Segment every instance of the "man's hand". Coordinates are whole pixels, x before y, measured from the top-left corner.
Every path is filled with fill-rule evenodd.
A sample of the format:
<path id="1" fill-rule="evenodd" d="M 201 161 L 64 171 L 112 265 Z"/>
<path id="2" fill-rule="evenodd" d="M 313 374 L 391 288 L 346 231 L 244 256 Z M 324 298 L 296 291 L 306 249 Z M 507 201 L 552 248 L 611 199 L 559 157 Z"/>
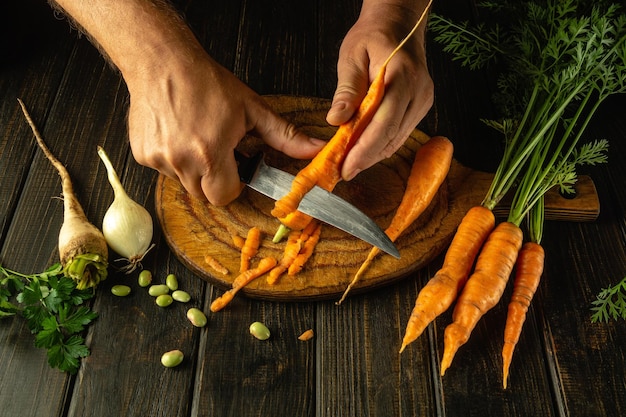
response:
<path id="1" fill-rule="evenodd" d="M 387 68 L 385 80 L 385 94 L 379 109 L 369 125 L 346 157 L 342 170 L 342 177 L 348 181 L 365 169 L 390 156 L 401 146 L 432 106 L 434 98 L 433 85 L 427 67 L 424 45 L 425 20 L 418 30 L 390 62 Z M 421 8 L 416 9 L 415 1 L 408 2 L 403 0 L 383 3 L 373 0 L 365 0 L 359 19 L 345 37 L 340 50 L 338 66 L 338 84 L 327 119 L 330 124 L 338 125 L 346 121 L 353 115 L 366 93 L 369 85 L 388 56 L 403 38 L 410 32 L 422 13 L 427 2 L 423 0 Z"/>

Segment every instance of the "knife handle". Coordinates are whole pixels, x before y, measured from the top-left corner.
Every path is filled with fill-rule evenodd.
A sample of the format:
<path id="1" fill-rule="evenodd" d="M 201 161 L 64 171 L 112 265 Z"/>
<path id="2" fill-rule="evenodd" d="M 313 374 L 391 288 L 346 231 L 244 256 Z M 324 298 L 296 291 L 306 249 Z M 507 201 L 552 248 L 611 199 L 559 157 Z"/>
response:
<path id="1" fill-rule="evenodd" d="M 235 149 L 234 154 L 237 165 L 239 177 L 242 182 L 249 184 L 256 171 L 259 164 L 263 158 L 263 152 L 259 152 L 250 157 L 247 156 Z"/>

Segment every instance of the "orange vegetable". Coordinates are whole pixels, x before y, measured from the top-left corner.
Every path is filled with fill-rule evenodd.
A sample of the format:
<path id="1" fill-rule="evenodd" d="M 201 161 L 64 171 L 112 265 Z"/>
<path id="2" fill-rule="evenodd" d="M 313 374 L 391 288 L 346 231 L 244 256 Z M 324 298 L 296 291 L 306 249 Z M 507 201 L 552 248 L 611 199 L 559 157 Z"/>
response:
<path id="1" fill-rule="evenodd" d="M 411 31 L 390 54 L 377 73 L 359 107 L 350 120 L 340 125 L 336 133 L 312 161 L 296 175 L 289 193 L 275 203 L 272 215 L 280 220 L 283 225 L 293 230 L 301 230 L 310 222 L 311 217 L 296 210 L 304 195 L 316 185 L 331 192 L 341 179 L 341 168 L 345 157 L 367 126 L 378 109 L 384 95 L 385 86 L 384 81 L 387 65 L 392 58 L 410 38 L 423 20 L 433 0 L 431 0 Z"/>
<path id="2" fill-rule="evenodd" d="M 219 311 L 222 309 L 233 299 L 237 292 L 243 288 L 253 280 L 261 276 L 273 268 L 277 262 L 275 258 L 271 257 L 266 257 L 261 259 L 257 267 L 248 270 L 242 273 L 233 281 L 231 289 L 226 292 L 220 297 L 216 299 L 211 303 L 210 309 L 213 313 Z"/>
<path id="3" fill-rule="evenodd" d="M 236 234 L 234 234 L 231 236 L 233 243 L 237 249 L 241 250 L 243 247 L 245 243 L 245 239 L 242 237 Z"/>
<path id="4" fill-rule="evenodd" d="M 321 229 L 321 224 L 317 221 L 312 221 L 301 231 L 294 230 L 290 232 L 288 241 L 283 252 L 283 256 L 277 266 L 270 271 L 267 280 L 268 284 L 272 285 L 276 283 L 281 275 L 286 271 L 288 272 L 291 268 L 291 276 L 299 272 L 304 264 L 310 257 L 318 240 Z"/>
<path id="5" fill-rule="evenodd" d="M 407 345 L 417 339 L 431 322 L 450 307 L 467 280 L 476 257 L 485 240 L 495 225 L 495 218 L 492 211 L 482 206 L 475 206 L 469 210 L 462 220 L 447 251 L 441 268 L 428 282 L 419 293 L 407 324 L 400 352 L 404 350 Z"/>
<path id="6" fill-rule="evenodd" d="M 257 254 L 261 241 L 261 230 L 257 227 L 251 227 L 248 232 L 242 248 L 241 249 L 240 272 L 243 272 L 249 269 L 250 265 L 250 260 Z"/>
<path id="7" fill-rule="evenodd" d="M 229 274 L 229 272 L 227 268 L 221 264 L 218 260 L 213 257 L 209 255 L 205 255 L 204 260 L 207 265 L 217 272 L 222 274 L 225 275 Z"/>
<path id="8" fill-rule="evenodd" d="M 291 191 L 276 202 L 271 214 L 279 219 L 283 225 L 292 230 L 301 230 L 311 221 L 311 217 L 298 211 L 297 208 L 304 195 L 316 185 L 331 192 L 341 179 L 341 167 L 345 157 L 372 118 L 382 100 L 384 92 L 384 83 L 385 67 L 382 67 L 369 89 L 358 110 L 350 120 L 340 126 L 334 135 L 308 165 L 298 172 L 292 183 Z"/>
<path id="9" fill-rule="evenodd" d="M 415 155 L 410 174 L 407 181 L 407 185 L 402 199 L 390 224 L 385 231 L 389 238 L 393 241 L 423 213 L 430 204 L 448 174 L 453 154 L 453 145 L 448 139 L 442 136 L 434 136 L 418 149 Z M 351 289 L 357 282 L 374 258 L 380 251 L 377 247 L 373 247 L 368 256 L 355 275 L 337 304 L 341 304 Z"/>
<path id="10" fill-rule="evenodd" d="M 308 236 L 303 245 L 300 251 L 289 267 L 288 270 L 288 274 L 293 276 L 300 272 L 308 259 L 312 256 L 314 249 L 318 242 L 320 237 L 322 225 L 320 222 L 314 221 L 309 224 L 315 225 L 314 231 Z"/>
<path id="11" fill-rule="evenodd" d="M 503 386 L 506 390 L 510 364 L 512 359 L 514 349 L 520 337 L 527 312 L 533 297 L 538 287 L 543 271 L 545 256 L 545 252 L 540 244 L 532 242 L 526 242 L 522 248 L 516 262 L 516 268 L 513 289 L 511 300 L 508 306 L 508 311 L 504 334 L 504 344 L 502 352 L 503 364 Z"/>
<path id="12" fill-rule="evenodd" d="M 449 367 L 455 354 L 460 346 L 467 342 L 472 331 L 482 316 L 499 301 L 505 288 L 521 247 L 523 238 L 523 234 L 519 226 L 509 222 L 502 222 L 492 231 L 478 257 L 474 272 L 467 281 L 458 299 L 452 315 L 453 322 L 447 326 L 444 332 L 444 351 L 441 363 L 441 373 L 442 377 Z"/>
<path id="13" fill-rule="evenodd" d="M 309 329 L 305 331 L 297 338 L 301 341 L 306 341 L 310 340 L 314 337 L 314 333 L 312 329 Z"/>

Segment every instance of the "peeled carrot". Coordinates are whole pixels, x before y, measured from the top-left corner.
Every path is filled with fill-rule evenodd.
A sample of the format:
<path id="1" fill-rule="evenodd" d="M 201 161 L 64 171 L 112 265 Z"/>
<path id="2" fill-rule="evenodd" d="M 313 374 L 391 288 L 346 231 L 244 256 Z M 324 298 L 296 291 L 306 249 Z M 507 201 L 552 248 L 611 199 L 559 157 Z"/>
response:
<path id="1" fill-rule="evenodd" d="M 416 152 L 403 197 L 390 224 L 385 231 L 391 241 L 395 241 L 428 207 L 448 174 L 453 154 L 453 144 L 444 136 L 435 136 L 430 139 Z M 365 260 L 344 292 L 337 304 L 341 304 L 351 289 L 357 282 L 375 257 L 380 251 L 377 247 L 373 247 Z"/>
<path id="2" fill-rule="evenodd" d="M 210 308 L 211 312 L 216 312 L 222 309 L 233 299 L 237 292 L 243 288 L 255 279 L 261 276 L 273 268 L 277 262 L 275 258 L 271 257 L 266 257 L 261 259 L 257 267 L 247 270 L 236 277 L 232 284 L 232 288 L 216 299 L 211 303 Z"/>
<path id="3" fill-rule="evenodd" d="M 341 179 L 341 168 L 346 155 L 363 132 L 375 114 L 383 98 L 385 89 L 384 79 L 388 63 L 415 32 L 425 17 L 433 1 L 430 0 L 416 24 L 411 31 L 390 54 L 377 73 L 370 86 L 367 93 L 356 112 L 349 121 L 340 125 L 336 133 L 309 164 L 299 172 L 293 182 L 290 192 L 282 198 L 277 200 L 271 214 L 280 220 L 283 225 L 293 230 L 301 230 L 311 221 L 311 217 L 296 210 L 304 195 L 316 185 L 331 192 Z"/>
<path id="4" fill-rule="evenodd" d="M 244 244 L 240 252 L 240 272 L 243 272 L 249 269 L 250 265 L 250 260 L 257 254 L 261 241 L 261 230 L 257 227 L 251 227 L 248 231 Z"/>
<path id="5" fill-rule="evenodd" d="M 485 240 L 495 226 L 495 218 L 492 211 L 482 206 L 475 206 L 469 210 L 462 220 L 447 251 L 441 268 L 428 282 L 419 293 L 407 324 L 400 352 L 404 351 L 407 345 L 417 339 L 431 322 L 450 307 L 467 280 L 476 257 Z"/>
<path id="6" fill-rule="evenodd" d="M 504 344 L 502 352 L 503 364 L 503 386 L 506 390 L 510 365 L 515 347 L 520 337 L 530 303 L 538 287 L 543 271 L 545 256 L 545 252 L 540 244 L 532 242 L 526 242 L 522 248 L 516 262 L 516 268 L 513 289 L 511 300 L 508 306 L 508 311 L 504 334 Z"/>
<path id="7" fill-rule="evenodd" d="M 467 342 L 472 331 L 482 316 L 497 304 L 503 293 L 516 260 L 522 244 L 523 234 L 519 226 L 509 222 L 502 222 L 492 231 L 479 254 L 474 272 L 467 281 L 458 299 L 452 315 L 453 322 L 447 326 L 444 332 L 444 351 L 441 363 L 441 375 L 443 376 L 450 365 L 455 354 L 460 346 Z"/>

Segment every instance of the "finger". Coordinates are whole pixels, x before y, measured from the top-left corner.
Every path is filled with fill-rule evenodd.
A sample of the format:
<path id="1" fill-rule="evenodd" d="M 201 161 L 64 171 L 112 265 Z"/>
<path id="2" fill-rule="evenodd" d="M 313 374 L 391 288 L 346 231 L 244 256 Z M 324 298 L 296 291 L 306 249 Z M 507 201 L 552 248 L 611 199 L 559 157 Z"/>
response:
<path id="1" fill-rule="evenodd" d="M 403 119 L 409 104 L 406 99 L 400 98 L 394 99 L 383 99 L 379 108 L 370 122 L 347 156 L 342 167 L 342 177 L 346 180 L 350 180 L 360 172 L 370 167 L 381 160 L 391 156 L 404 142 L 409 133 Z"/>
<path id="2" fill-rule="evenodd" d="M 223 165 L 219 167 L 215 167 L 202 176 L 199 183 L 203 194 L 210 203 L 216 206 L 223 206 L 228 204 L 237 198 L 241 192 L 244 186 L 240 181 L 234 156 L 222 159 Z"/>
<path id="3" fill-rule="evenodd" d="M 361 64 L 352 59 L 339 59 L 337 75 L 338 75 L 338 82 L 326 120 L 330 125 L 337 126 L 348 121 L 356 111 L 367 92 L 369 84 L 369 73 L 363 69 L 368 69 L 367 60 L 364 60 L 365 64 Z"/>
<path id="4" fill-rule="evenodd" d="M 326 142 L 316 138 L 312 138 L 302 132 L 293 124 L 279 116 L 268 107 L 257 109 L 257 114 L 254 116 L 255 122 L 253 129 L 258 136 L 271 147 L 282 152 L 291 157 L 301 159 L 310 159 L 316 155 Z"/>

